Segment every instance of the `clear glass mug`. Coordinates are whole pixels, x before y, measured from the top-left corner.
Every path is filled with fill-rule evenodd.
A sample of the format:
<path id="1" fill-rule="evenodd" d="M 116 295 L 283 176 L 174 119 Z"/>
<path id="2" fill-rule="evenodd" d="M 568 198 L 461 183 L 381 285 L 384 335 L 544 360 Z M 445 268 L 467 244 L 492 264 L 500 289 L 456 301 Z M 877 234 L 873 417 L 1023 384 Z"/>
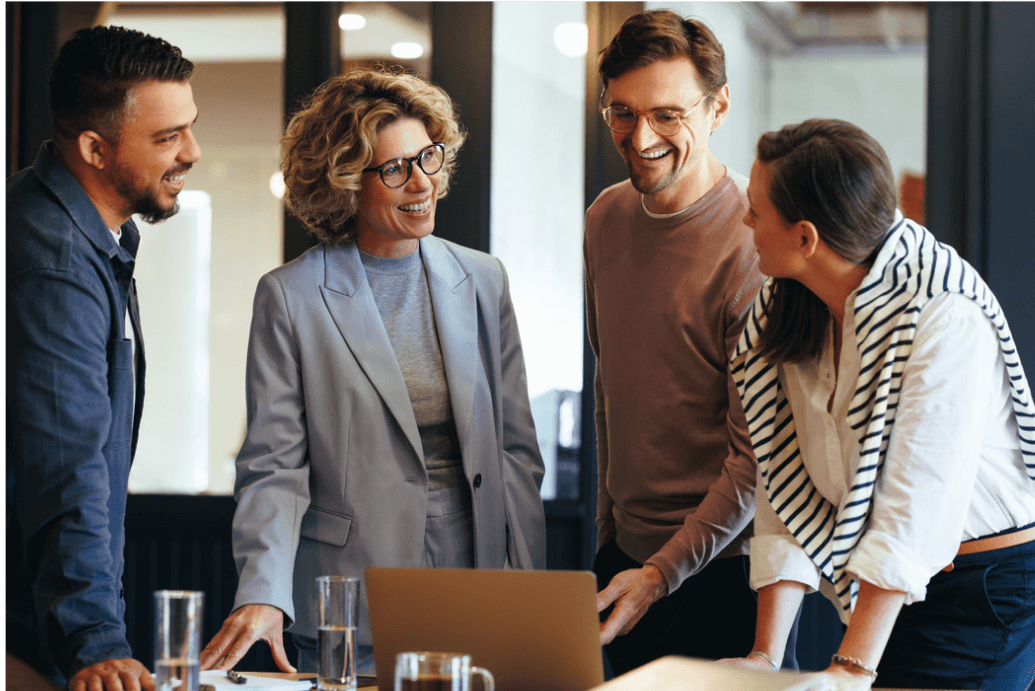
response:
<path id="1" fill-rule="evenodd" d="M 473 666 L 469 655 L 457 653 L 427 652 L 403 652 L 396 655 L 395 682 L 394 691 L 470 691 L 472 674 L 480 675 L 483 680 L 484 691 L 494 691 L 494 677 L 484 668 Z"/>

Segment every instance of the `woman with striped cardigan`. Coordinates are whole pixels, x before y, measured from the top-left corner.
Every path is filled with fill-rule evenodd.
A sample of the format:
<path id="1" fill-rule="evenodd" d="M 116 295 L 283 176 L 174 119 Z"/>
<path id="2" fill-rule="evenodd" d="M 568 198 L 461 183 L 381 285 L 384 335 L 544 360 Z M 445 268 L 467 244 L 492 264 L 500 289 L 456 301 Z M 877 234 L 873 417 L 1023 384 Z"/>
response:
<path id="1" fill-rule="evenodd" d="M 955 251 L 897 212 L 893 174 L 883 149 L 861 129 L 840 120 L 811 120 L 761 136 L 748 190 L 750 209 L 744 221 L 753 228 L 762 271 L 772 277 L 762 289 L 730 366 L 743 401 L 759 469 L 755 534 L 751 544 L 751 583 L 759 594 L 759 617 L 753 653 L 730 664 L 773 669 L 804 593 L 819 589 L 834 603 L 847 630 L 827 672 L 845 688 L 890 687 L 1025 690 L 1035 674 L 1035 406 L 1004 315 L 984 280 Z"/>

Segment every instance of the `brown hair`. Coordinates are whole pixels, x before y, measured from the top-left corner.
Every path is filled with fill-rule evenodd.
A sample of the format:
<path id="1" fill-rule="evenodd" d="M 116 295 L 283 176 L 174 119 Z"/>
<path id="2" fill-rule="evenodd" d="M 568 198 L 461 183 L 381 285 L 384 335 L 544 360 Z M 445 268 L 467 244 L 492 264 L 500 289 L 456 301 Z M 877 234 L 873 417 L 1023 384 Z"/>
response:
<path id="1" fill-rule="evenodd" d="M 891 166 L 882 147 L 862 129 L 845 121 L 830 119 L 811 119 L 761 136 L 757 146 L 757 161 L 768 166 L 770 174 L 769 198 L 784 221 L 791 224 L 806 220 L 815 226 L 820 238 L 844 259 L 856 265 L 870 265 L 895 218 L 896 194 Z M 832 316 L 825 304 L 801 283 L 792 279 L 776 278 L 772 296 L 765 308 L 768 319 L 759 341 L 760 352 L 769 362 L 798 362 L 820 356 Z"/>
<path id="2" fill-rule="evenodd" d="M 465 139 L 448 95 L 440 88 L 412 75 L 385 69 L 356 68 L 323 84 L 291 119 L 282 140 L 282 168 L 286 190 L 285 203 L 318 240 L 332 244 L 348 241 L 356 237 L 361 171 L 372 164 L 378 133 L 386 126 L 406 117 L 416 119 L 424 125 L 431 140 L 446 144 L 446 160 L 441 170 L 438 197 L 443 198 L 448 190 L 450 176 L 456 166 L 456 154 Z"/>
<path id="3" fill-rule="evenodd" d="M 695 19 L 685 19 L 668 10 L 653 10 L 637 14 L 627 19 L 608 45 L 601 53 L 598 70 L 605 89 L 611 81 L 631 70 L 676 57 L 685 57 L 690 59 L 700 76 L 701 86 L 706 94 L 713 94 L 727 83 L 724 51 L 714 34 L 702 21 Z"/>

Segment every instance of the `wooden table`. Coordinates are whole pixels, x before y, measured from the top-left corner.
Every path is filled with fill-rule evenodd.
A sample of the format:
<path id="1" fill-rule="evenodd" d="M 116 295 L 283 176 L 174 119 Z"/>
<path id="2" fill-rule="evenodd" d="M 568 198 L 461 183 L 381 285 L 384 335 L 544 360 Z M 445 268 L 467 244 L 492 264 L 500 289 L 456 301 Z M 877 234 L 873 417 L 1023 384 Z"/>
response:
<path id="1" fill-rule="evenodd" d="M 21 660 L 7 653 L 6 660 L 6 691 L 65 691 L 65 689 L 55 684 L 41 675 Z M 293 674 L 283 673 L 245 672 L 249 675 L 298 680 L 314 677 L 313 673 L 297 673 Z M 358 687 L 376 687 L 377 683 L 374 677 L 360 677 Z M 912 691 L 907 689 L 888 689 L 887 691 Z"/>

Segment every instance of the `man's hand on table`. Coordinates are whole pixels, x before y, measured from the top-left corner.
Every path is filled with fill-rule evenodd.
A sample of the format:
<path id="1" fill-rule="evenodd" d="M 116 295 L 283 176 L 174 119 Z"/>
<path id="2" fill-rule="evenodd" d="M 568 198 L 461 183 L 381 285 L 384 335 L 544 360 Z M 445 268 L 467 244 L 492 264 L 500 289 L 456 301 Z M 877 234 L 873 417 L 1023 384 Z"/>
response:
<path id="1" fill-rule="evenodd" d="M 614 608 L 607 620 L 600 625 L 600 641 L 603 646 L 613 641 L 616 636 L 627 634 L 643 616 L 651 605 L 666 594 L 668 586 L 665 577 L 656 566 L 649 564 L 641 568 L 623 571 L 616 574 L 607 587 L 597 594 L 597 604 L 598 614 L 614 603 Z"/>
<path id="2" fill-rule="evenodd" d="M 154 691 L 155 686 L 153 676 L 143 664 L 133 659 L 113 659 L 96 663 L 81 670 L 70 679 L 67 685 L 68 691 Z"/>
<path id="3" fill-rule="evenodd" d="M 231 613 L 217 634 L 201 653 L 201 670 L 213 669 L 230 670 L 243 657 L 255 642 L 261 639 L 269 645 L 273 658 L 279 669 L 285 672 L 293 673 L 297 670 L 289 663 L 284 649 L 283 638 L 284 615 L 280 609 L 270 605 L 253 604 L 243 606 Z"/>

